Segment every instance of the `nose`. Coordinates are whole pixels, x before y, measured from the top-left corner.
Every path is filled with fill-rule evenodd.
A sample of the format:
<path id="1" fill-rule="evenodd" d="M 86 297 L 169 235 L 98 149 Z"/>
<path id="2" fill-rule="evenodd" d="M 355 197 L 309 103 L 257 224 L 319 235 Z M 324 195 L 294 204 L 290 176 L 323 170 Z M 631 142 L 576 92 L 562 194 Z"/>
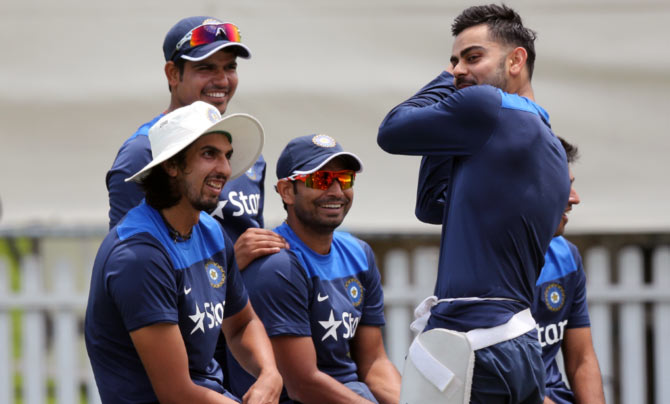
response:
<path id="1" fill-rule="evenodd" d="M 326 192 L 329 195 L 339 196 L 343 196 L 344 192 L 340 183 L 339 180 L 335 179 L 330 185 Z"/>
<path id="2" fill-rule="evenodd" d="M 214 78 L 214 82 L 217 86 L 221 87 L 225 87 L 228 86 L 229 82 L 228 72 L 224 69 L 218 69 Z"/>
<path id="3" fill-rule="evenodd" d="M 463 76 L 467 74 L 467 70 L 465 68 L 464 64 L 459 61 L 452 69 L 453 73 L 452 74 L 456 77 Z"/>
<path id="4" fill-rule="evenodd" d="M 572 205 L 576 205 L 580 203 L 581 201 L 579 195 L 576 190 L 575 190 L 572 186 L 570 190 L 569 200 L 568 202 Z"/>
<path id="5" fill-rule="evenodd" d="M 232 173 L 232 168 L 230 164 L 230 160 L 227 157 L 223 156 L 219 159 L 218 158 L 218 163 L 216 167 L 217 171 L 217 174 L 224 176 L 227 181 L 230 177 Z"/>

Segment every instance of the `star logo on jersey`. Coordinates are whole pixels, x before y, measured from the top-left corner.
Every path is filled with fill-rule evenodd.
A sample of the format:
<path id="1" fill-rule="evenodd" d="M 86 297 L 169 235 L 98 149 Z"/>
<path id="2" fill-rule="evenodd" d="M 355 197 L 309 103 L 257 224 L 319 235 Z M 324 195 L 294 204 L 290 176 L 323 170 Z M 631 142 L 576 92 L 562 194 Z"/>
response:
<path id="1" fill-rule="evenodd" d="M 328 337 L 332 337 L 336 341 L 338 340 L 337 333 L 338 328 L 342 322 L 341 320 L 334 320 L 334 313 L 331 308 L 330 315 L 328 321 L 319 321 L 320 324 L 326 331 L 321 341 L 325 341 Z"/>
<path id="2" fill-rule="evenodd" d="M 361 282 L 356 278 L 351 278 L 345 282 L 345 288 L 350 299 L 355 307 L 358 307 L 362 303 L 363 297 L 363 288 Z"/>
<path id="3" fill-rule="evenodd" d="M 190 334 L 192 335 L 196 330 L 200 329 L 203 333 L 205 332 L 204 328 L 204 324 L 205 312 L 201 312 L 196 302 L 196 311 L 193 315 L 189 315 L 189 317 L 195 324 L 194 328 L 193 329 Z"/>
<path id="4" fill-rule="evenodd" d="M 559 311 L 563 307 L 565 300 L 565 293 L 563 287 L 559 284 L 555 283 L 551 283 L 545 288 L 544 293 L 544 300 L 546 305 L 549 310 L 554 311 Z"/>
<path id="5" fill-rule="evenodd" d="M 219 200 L 217 204 L 217 206 L 211 214 L 211 216 L 215 217 L 219 217 L 222 221 L 224 218 L 223 210 L 226 205 L 228 202 L 228 200 Z"/>
<path id="6" fill-rule="evenodd" d="M 205 265 L 205 269 L 207 272 L 209 279 L 211 287 L 217 288 L 221 287 L 224 283 L 226 278 L 225 273 L 222 267 L 217 263 L 213 261 L 208 261 Z"/>

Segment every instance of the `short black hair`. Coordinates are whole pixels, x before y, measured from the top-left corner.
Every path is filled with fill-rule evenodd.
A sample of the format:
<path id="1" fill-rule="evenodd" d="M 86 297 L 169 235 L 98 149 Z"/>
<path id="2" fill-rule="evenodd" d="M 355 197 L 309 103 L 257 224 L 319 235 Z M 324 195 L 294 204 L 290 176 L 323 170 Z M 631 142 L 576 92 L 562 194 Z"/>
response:
<path id="1" fill-rule="evenodd" d="M 579 157 L 578 147 L 574 145 L 566 141 L 566 140 L 559 136 L 557 136 L 563 147 L 565 151 L 567 158 L 567 163 L 571 163 L 575 162 Z"/>
<path id="2" fill-rule="evenodd" d="M 522 20 L 519 14 L 511 8 L 504 5 L 488 4 L 490 5 L 475 6 L 467 8 L 458 16 L 454 20 L 452 24 L 452 36 L 456 36 L 466 29 L 477 25 L 484 24 L 488 26 L 491 39 L 500 41 L 506 44 L 523 47 L 528 54 L 526 62 L 529 73 L 529 79 L 532 78 L 534 63 L 536 55 L 534 46 L 534 42 L 536 38 L 536 32 L 523 26 Z"/>
<path id="3" fill-rule="evenodd" d="M 161 164 L 153 167 L 149 173 L 142 181 L 140 185 L 145 194 L 146 203 L 157 210 L 167 209 L 177 204 L 181 198 L 181 194 L 176 188 L 173 178 L 170 177 L 164 169 Z M 178 152 L 175 156 L 167 160 L 167 162 L 174 164 L 183 170 L 185 167 L 185 161 L 186 151 L 190 146 Z"/>

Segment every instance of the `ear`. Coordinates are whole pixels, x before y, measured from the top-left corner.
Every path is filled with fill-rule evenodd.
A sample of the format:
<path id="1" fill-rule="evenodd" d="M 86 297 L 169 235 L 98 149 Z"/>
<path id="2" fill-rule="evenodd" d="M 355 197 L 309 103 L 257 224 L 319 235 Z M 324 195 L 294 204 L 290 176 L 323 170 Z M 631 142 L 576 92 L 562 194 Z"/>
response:
<path id="1" fill-rule="evenodd" d="M 169 177 L 174 178 L 177 176 L 178 172 L 178 168 L 177 166 L 172 159 L 170 159 L 166 161 L 161 163 L 161 167 L 162 167 Z"/>
<path id="2" fill-rule="evenodd" d="M 525 48 L 521 47 L 517 47 L 508 55 L 509 71 L 510 75 L 514 77 L 518 76 L 523 72 L 526 67 L 526 61 L 528 56 Z"/>
<path id="3" fill-rule="evenodd" d="M 180 80 L 180 73 L 178 68 L 173 61 L 168 61 L 165 65 L 164 70 L 170 89 L 174 88 Z"/>
<path id="4" fill-rule="evenodd" d="M 283 201 L 287 205 L 293 205 L 295 200 L 294 186 L 291 181 L 279 181 L 276 186 L 276 189 Z"/>

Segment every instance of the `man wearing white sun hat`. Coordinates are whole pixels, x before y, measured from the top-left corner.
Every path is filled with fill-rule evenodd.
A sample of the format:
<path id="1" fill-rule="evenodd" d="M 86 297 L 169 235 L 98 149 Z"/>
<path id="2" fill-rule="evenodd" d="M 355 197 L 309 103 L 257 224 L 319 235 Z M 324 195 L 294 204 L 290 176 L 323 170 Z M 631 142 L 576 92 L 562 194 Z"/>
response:
<path id="1" fill-rule="evenodd" d="M 282 385 L 274 360 L 271 346 L 262 324 L 251 307 L 235 261 L 232 243 L 215 219 L 204 212 L 217 204 L 220 191 L 228 180 L 243 174 L 258 159 L 264 140 L 262 125 L 254 118 L 245 114 L 235 114 L 222 118 L 215 106 L 199 101 L 163 116 L 149 131 L 153 160 L 126 181 L 138 182 L 145 191 L 146 200 L 131 210 L 110 232 L 101 245 L 94 263 L 85 324 L 86 344 L 102 402 L 140 403 L 173 400 L 177 402 L 231 403 L 240 401 L 223 388 L 223 376 L 220 366 L 213 358 L 216 343 L 221 331 L 225 334 L 230 348 L 244 367 L 258 376 L 258 382 L 246 393 L 245 402 L 254 403 L 276 402 Z"/>

